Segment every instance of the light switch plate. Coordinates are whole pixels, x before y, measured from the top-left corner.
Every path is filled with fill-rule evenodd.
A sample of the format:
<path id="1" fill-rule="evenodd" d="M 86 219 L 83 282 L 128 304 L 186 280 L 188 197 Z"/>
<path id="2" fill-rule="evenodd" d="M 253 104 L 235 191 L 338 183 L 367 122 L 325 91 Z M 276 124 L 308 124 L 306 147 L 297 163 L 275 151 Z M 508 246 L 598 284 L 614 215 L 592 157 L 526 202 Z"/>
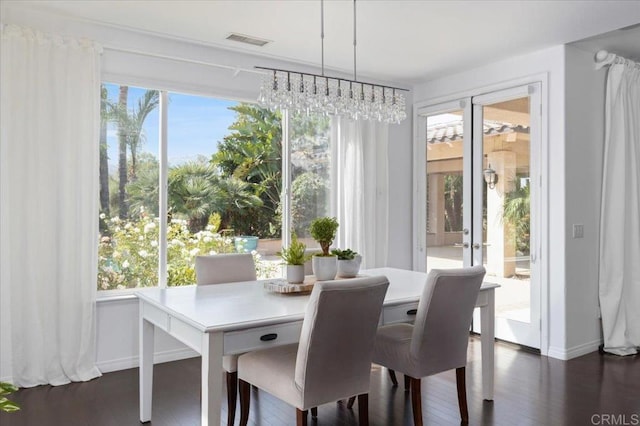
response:
<path id="1" fill-rule="evenodd" d="M 582 224 L 573 224 L 573 238 L 583 238 L 584 236 L 584 225 Z"/>

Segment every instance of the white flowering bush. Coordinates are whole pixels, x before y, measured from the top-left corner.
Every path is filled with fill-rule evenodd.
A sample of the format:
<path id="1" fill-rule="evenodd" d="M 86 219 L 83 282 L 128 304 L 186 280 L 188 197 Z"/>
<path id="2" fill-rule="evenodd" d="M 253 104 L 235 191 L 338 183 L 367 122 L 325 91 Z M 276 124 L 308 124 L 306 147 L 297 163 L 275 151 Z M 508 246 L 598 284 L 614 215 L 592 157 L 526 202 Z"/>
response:
<path id="1" fill-rule="evenodd" d="M 117 217 L 107 218 L 104 214 L 100 216 L 103 230 L 100 235 L 98 273 L 98 290 L 107 290 L 146 287 L 158 285 L 158 273 L 159 219 L 143 213 L 138 220 L 123 221 Z M 169 286 L 189 285 L 196 282 L 194 264 L 196 255 L 211 255 L 235 252 L 234 239 L 229 236 L 224 236 L 214 230 L 214 226 L 209 225 L 202 231 L 191 233 L 188 228 L 186 220 L 172 219 L 168 226 L 167 235 L 167 270 Z M 263 261 L 258 253 L 253 251 L 258 278 L 272 278 L 281 275 L 280 266 L 276 263 Z"/>

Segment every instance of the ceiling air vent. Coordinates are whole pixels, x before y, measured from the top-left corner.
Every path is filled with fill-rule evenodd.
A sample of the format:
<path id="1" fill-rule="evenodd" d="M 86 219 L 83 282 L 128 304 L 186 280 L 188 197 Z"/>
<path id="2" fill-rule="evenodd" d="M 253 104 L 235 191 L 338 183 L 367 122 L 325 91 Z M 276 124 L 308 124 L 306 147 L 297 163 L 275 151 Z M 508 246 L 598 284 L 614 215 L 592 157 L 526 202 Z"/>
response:
<path id="1" fill-rule="evenodd" d="M 271 41 L 236 33 L 232 33 L 225 39 L 252 45 L 261 47 L 269 43 Z"/>

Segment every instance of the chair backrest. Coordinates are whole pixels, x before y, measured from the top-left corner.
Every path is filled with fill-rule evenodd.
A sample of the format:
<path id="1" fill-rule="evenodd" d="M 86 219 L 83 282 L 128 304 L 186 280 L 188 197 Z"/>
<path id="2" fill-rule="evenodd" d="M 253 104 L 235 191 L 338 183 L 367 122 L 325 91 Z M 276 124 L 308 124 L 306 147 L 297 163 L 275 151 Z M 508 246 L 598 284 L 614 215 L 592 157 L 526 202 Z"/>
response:
<path id="1" fill-rule="evenodd" d="M 376 332 L 384 299 L 389 283 L 385 276 L 377 276 L 315 283 L 312 291 L 303 323 L 297 355 L 295 371 L 295 383 L 302 391 L 305 406 L 314 406 L 359 394 L 368 393 L 370 377 L 370 369 Z"/>
<path id="2" fill-rule="evenodd" d="M 246 281 L 252 281 L 256 280 L 256 271 L 253 256 L 249 253 L 244 253 L 240 254 L 221 254 L 205 256 L 197 256 L 195 260 L 196 281 L 198 285 L 204 285 Z"/>
<path id="3" fill-rule="evenodd" d="M 432 269 L 428 275 L 427 281 L 420 299 L 410 346 L 410 353 L 415 362 L 419 364 L 424 376 L 433 374 L 466 365 L 469 330 L 476 300 L 486 271 L 482 265 L 464 268 L 448 269 Z"/>

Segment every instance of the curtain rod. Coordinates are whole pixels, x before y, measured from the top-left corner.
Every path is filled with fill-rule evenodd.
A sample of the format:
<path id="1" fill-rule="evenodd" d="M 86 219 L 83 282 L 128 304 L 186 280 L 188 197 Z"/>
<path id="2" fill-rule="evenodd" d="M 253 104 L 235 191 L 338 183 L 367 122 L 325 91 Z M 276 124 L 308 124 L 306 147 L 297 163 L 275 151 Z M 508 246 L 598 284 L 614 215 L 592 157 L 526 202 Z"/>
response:
<path id="1" fill-rule="evenodd" d="M 594 59 L 596 63 L 595 65 L 595 69 L 598 70 L 605 66 L 611 65 L 615 63 L 624 63 L 635 66 L 640 66 L 640 64 L 630 59 L 625 58 L 621 56 L 611 53 L 606 50 L 599 50 L 595 55 Z"/>
<path id="2" fill-rule="evenodd" d="M 113 46 L 103 45 L 103 48 L 108 50 L 139 55 L 156 58 L 172 60 L 173 61 L 182 62 L 219 68 L 234 71 L 234 77 L 238 75 L 241 72 L 246 72 L 256 74 L 264 75 L 265 73 L 252 68 L 245 68 L 237 66 L 226 65 L 191 59 L 168 55 L 147 52 L 138 50 L 124 48 Z"/>

